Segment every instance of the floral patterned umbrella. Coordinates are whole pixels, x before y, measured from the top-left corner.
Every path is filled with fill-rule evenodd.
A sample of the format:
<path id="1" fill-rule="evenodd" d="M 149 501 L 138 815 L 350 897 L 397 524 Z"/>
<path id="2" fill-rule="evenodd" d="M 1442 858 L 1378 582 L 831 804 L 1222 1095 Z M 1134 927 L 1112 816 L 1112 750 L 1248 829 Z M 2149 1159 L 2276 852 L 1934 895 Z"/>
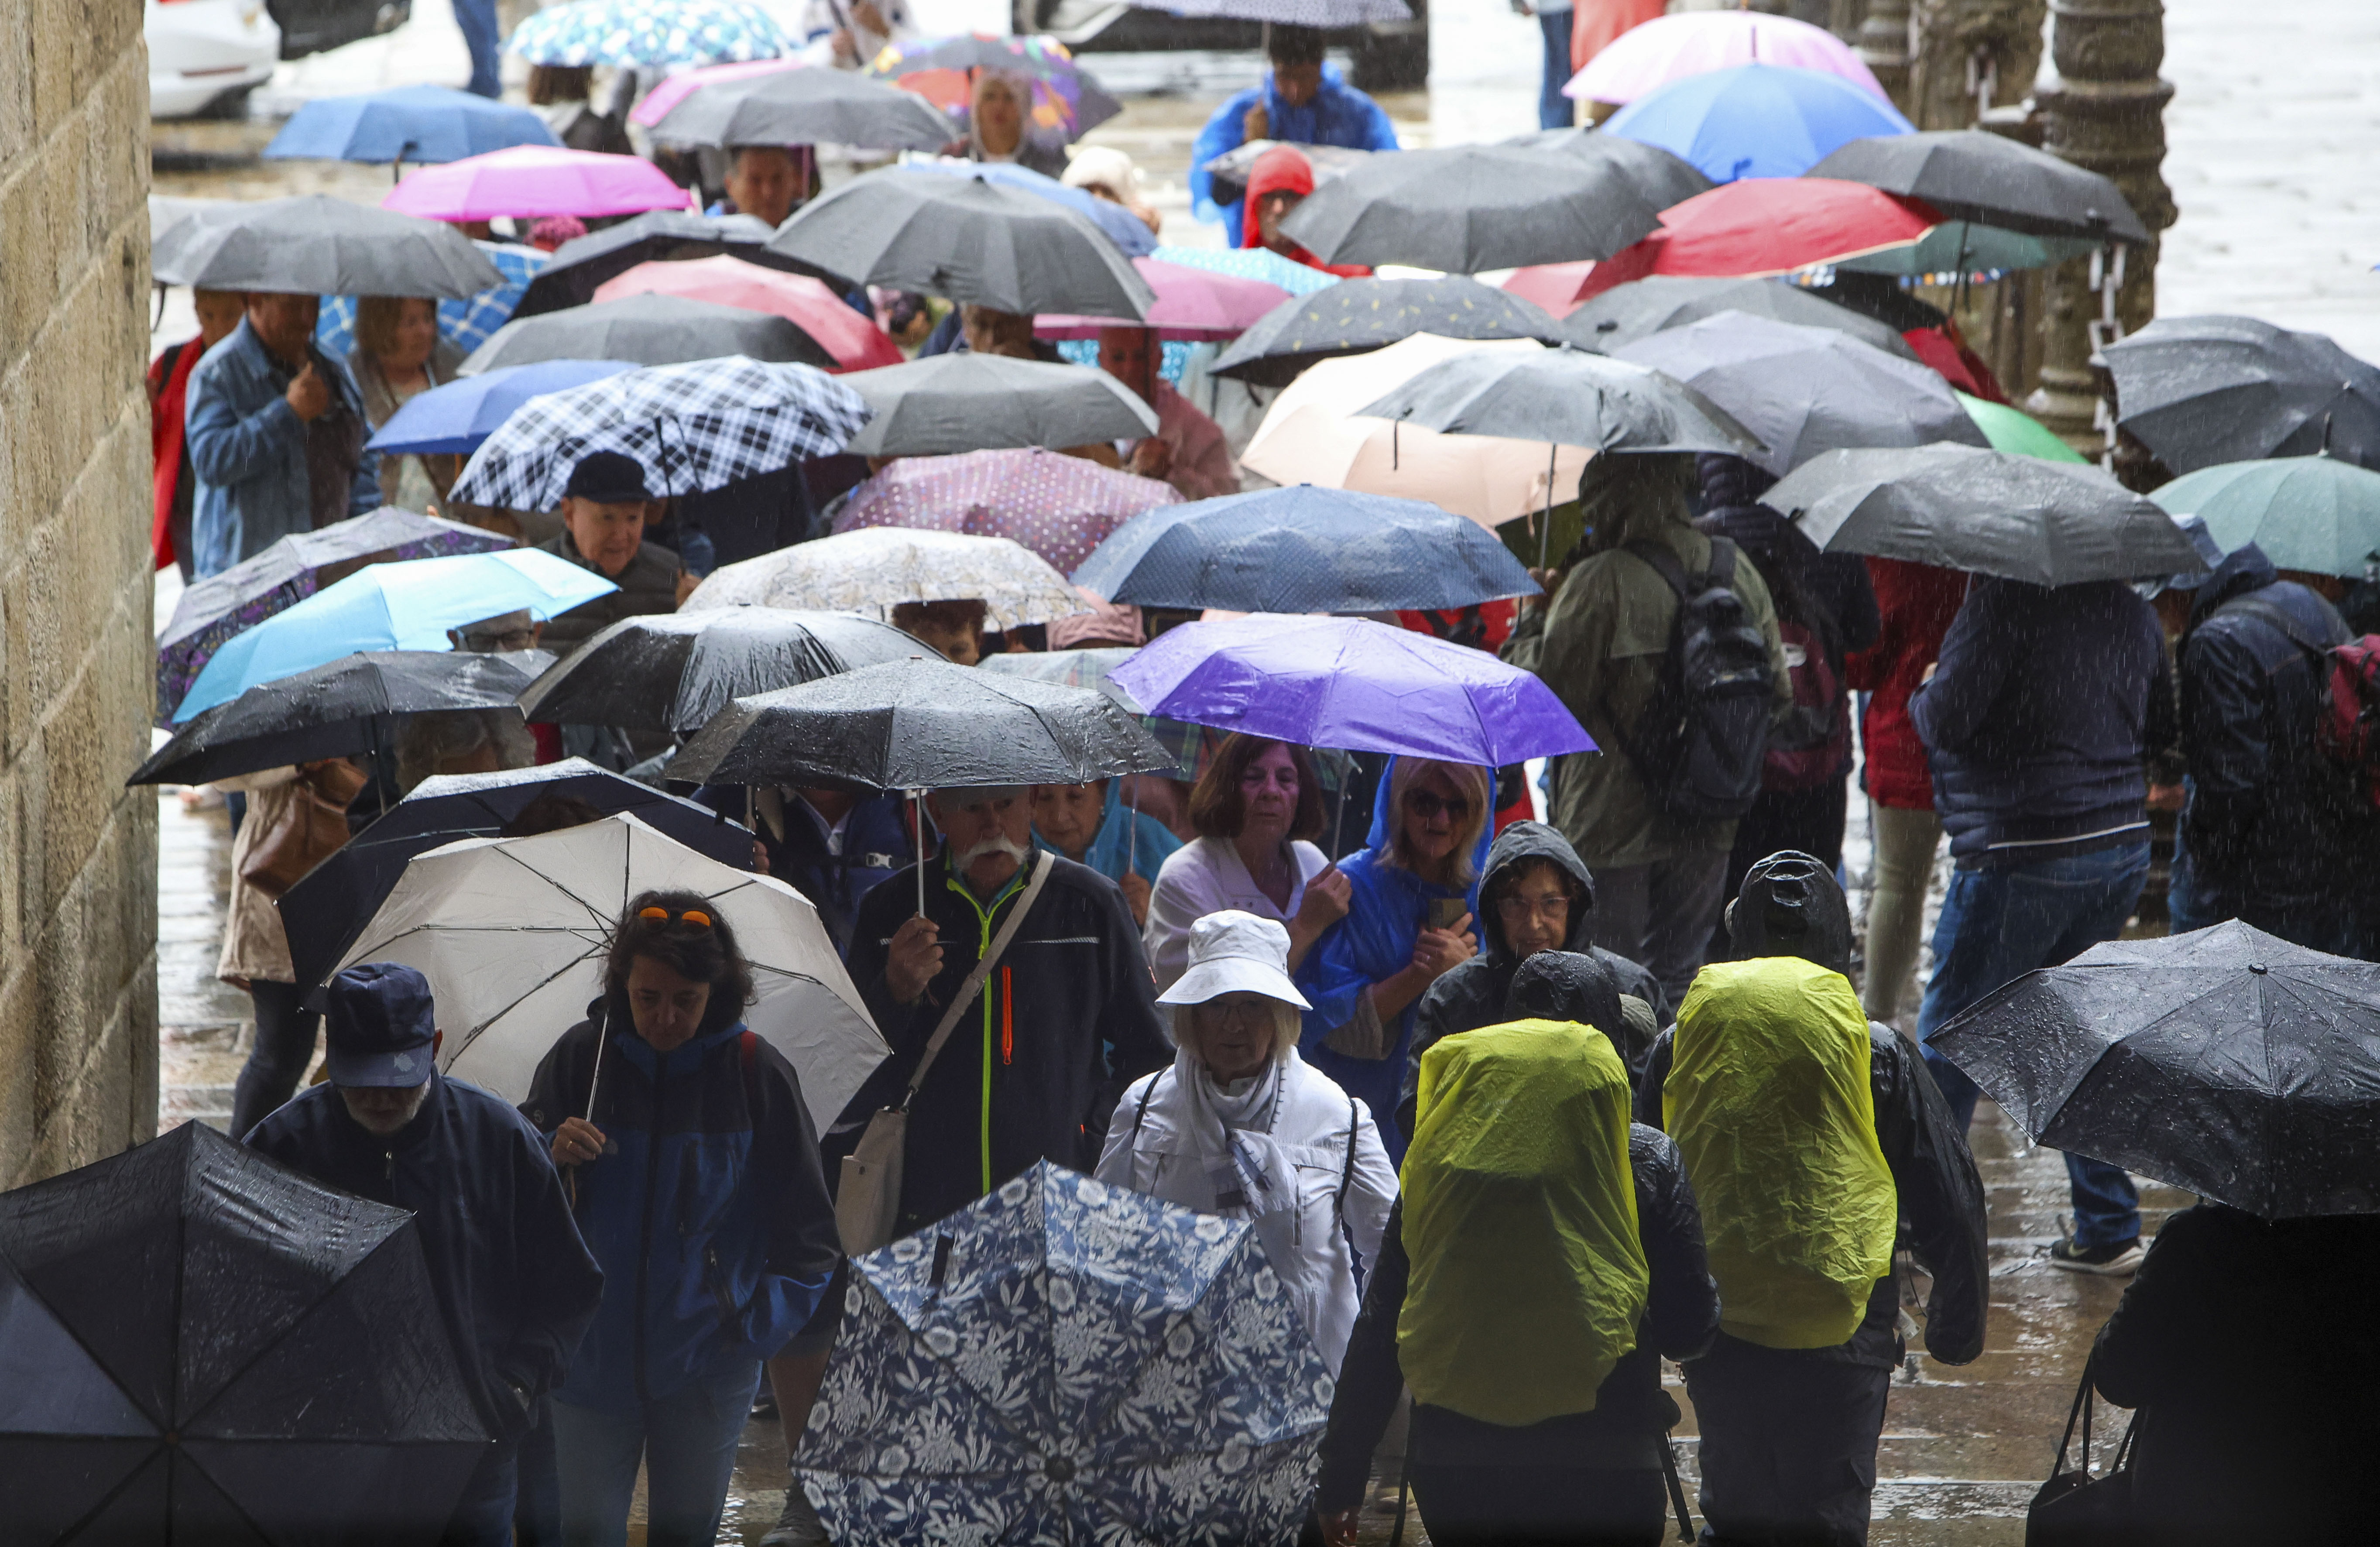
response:
<path id="1" fill-rule="evenodd" d="M 505 48 L 532 64 L 568 67 L 599 66 L 642 67 L 749 61 L 792 54 L 795 49 L 762 7 L 747 0 L 575 0 L 533 13 L 515 30 Z"/>
<path id="2" fill-rule="evenodd" d="M 1245 1223 L 1202 1214 L 1042 1163 L 929 1229 L 856 1259 L 843 1334 L 795 1460 L 795 1475 L 836 1541 L 1288 1543 L 1297 1537 L 1333 1385 L 1262 1246 Z"/>
<path id="3" fill-rule="evenodd" d="M 1009 538 L 1038 554 L 1061 572 L 1070 574 L 1121 523 L 1150 508 L 1179 503 L 1181 496 L 1171 485 L 1100 467 L 1089 460 L 1036 447 L 899 459 L 853 492 L 833 526 L 838 534 L 870 527 L 899 527 Z"/>

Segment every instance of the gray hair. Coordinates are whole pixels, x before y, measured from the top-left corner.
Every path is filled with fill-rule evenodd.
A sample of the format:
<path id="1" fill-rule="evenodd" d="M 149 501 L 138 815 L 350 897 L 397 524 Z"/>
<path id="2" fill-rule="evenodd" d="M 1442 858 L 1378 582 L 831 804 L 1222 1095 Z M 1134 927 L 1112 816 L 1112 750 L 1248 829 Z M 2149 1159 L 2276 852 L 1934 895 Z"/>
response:
<path id="1" fill-rule="evenodd" d="M 407 793 L 451 761 L 468 758 L 492 745 L 499 768 L 528 768 L 535 760 L 535 742 L 516 708 L 488 708 L 419 713 L 407 717 L 395 743 L 397 781 L 401 795 Z"/>

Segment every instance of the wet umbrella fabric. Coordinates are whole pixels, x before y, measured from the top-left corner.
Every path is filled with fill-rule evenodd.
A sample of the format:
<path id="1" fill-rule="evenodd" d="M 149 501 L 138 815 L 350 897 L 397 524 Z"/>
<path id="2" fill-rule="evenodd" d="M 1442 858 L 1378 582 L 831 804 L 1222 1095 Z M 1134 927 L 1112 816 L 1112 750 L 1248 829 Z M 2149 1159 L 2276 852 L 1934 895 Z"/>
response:
<path id="1" fill-rule="evenodd" d="M 759 72 L 698 87 L 650 126 L 655 140 L 672 143 L 713 146 L 833 144 L 888 150 L 938 151 L 953 138 L 951 122 L 915 94 L 842 69 L 798 67 Z"/>
<path id="2" fill-rule="evenodd" d="M 907 658 L 921 652 L 919 641 L 888 624 L 850 614 L 798 612 L 761 607 L 734 607 L 625 618 L 606 627 L 535 682 L 521 697 L 522 713 L 530 722 L 600 725 L 671 736 L 690 736 L 735 698 L 770 691 L 862 666 Z"/>
<path id="3" fill-rule="evenodd" d="M 1342 277 L 1299 263 L 1262 248 L 1245 249 L 1195 248 L 1160 245 L 1148 255 L 1151 261 L 1179 267 L 1194 268 L 1279 287 L 1291 296 L 1304 296 L 1340 284 Z"/>
<path id="4" fill-rule="evenodd" d="M 660 834 L 631 811 L 528 838 L 460 840 L 416 856 L 338 965 L 393 959 L 419 968 L 431 983 L 444 1036 L 439 1055 L 441 1069 L 516 1102 L 526 1099 L 536 1068 L 559 1035 L 600 998 L 610 934 L 632 897 L 645 890 L 686 890 L 706 897 L 732 924 L 755 981 L 755 997 L 743 1017 L 747 1027 L 793 1063 L 812 1122 L 826 1129 L 887 1052 L 812 905 L 784 882 L 721 863 Z"/>
<path id="5" fill-rule="evenodd" d="M 928 1230 L 855 1259 L 845 1327 L 806 1432 L 795 1472 L 835 1541 L 958 1539 L 1021 1542 L 1285 1543 L 1295 1537 L 1312 1486 L 1333 1383 L 1253 1229 L 1067 1171 L 1044 1161 Z"/>
<path id="6" fill-rule="evenodd" d="M 1599 130 L 1661 147 L 1686 160 L 1721 184 L 1743 178 L 1799 177 L 1848 141 L 1862 138 L 1912 133 L 1914 128 L 1886 100 L 1840 76 L 1816 70 L 1755 63 L 1679 79 L 1637 98 L 1606 122 Z"/>
<path id="7" fill-rule="evenodd" d="M 2041 422 L 2013 408 L 1953 390 L 1961 406 L 1984 433 L 1992 449 L 2075 465 L 2085 465 L 2090 459 L 2073 449 Z"/>
<path id="8" fill-rule="evenodd" d="M 789 55 L 796 50 L 762 6 L 745 0 L 577 0 L 533 13 L 513 31 L 504 48 L 535 66 L 649 67 L 745 61 Z"/>
<path id="9" fill-rule="evenodd" d="M 1166 0 L 1159 8 L 1183 17 L 1231 18 L 1326 30 L 1409 22 L 1413 16 L 1405 0 Z"/>
<path id="10" fill-rule="evenodd" d="M 502 367 L 437 385 L 404 402 L 366 445 L 366 450 L 384 455 L 450 454 L 468 457 L 531 398 L 638 369 L 631 361 L 557 359 L 529 365 Z"/>
<path id="11" fill-rule="evenodd" d="M 944 157 L 915 160 L 905 164 L 907 170 L 978 179 L 1020 190 L 1069 209 L 1085 217 L 1129 258 L 1143 258 L 1153 251 L 1157 241 L 1144 221 L 1119 203 L 1098 198 L 1084 189 L 1069 187 L 1058 179 L 1014 163 L 984 163 Z"/>
<path id="12" fill-rule="evenodd" d="M 1122 104 L 1084 70 L 1063 44 L 1049 36 L 1006 37 L 978 33 L 906 39 L 891 42 L 868 67 L 874 77 L 892 79 L 953 116 L 964 131 L 972 105 L 971 87 L 976 71 L 988 69 L 1024 76 L 1033 83 L 1026 125 L 1070 141 L 1123 111 Z"/>
<path id="13" fill-rule="evenodd" d="M 1574 294 L 1583 300 L 1630 281 L 1658 275 L 1739 278 L 1790 274 L 1918 242 L 1941 223 L 1937 213 L 1923 203 L 1861 185 L 1806 177 L 1749 179 L 1723 185 L 1663 213 L 1663 228 L 1584 275 Z"/>
<path id="14" fill-rule="evenodd" d="M 905 358 L 898 346 L 872 320 L 853 310 L 842 294 L 819 279 L 764 266 L 737 256 L 723 255 L 709 258 L 641 263 L 608 280 L 596 289 L 593 298 L 598 304 L 645 294 L 674 295 L 785 317 L 832 355 L 838 372 L 900 364 Z"/>
<path id="15" fill-rule="evenodd" d="M 1165 340 L 1220 341 L 1235 338 L 1296 293 L 1272 281 L 1233 275 L 1210 267 L 1184 265 L 1150 257 L 1135 257 L 1132 264 L 1148 284 L 1156 298 L 1141 324 Z M 1107 327 L 1136 325 L 1128 320 L 1051 313 L 1035 319 L 1036 337 L 1095 340 Z"/>
<path id="16" fill-rule="evenodd" d="M 1888 325 L 1797 286 L 1767 279 L 1659 275 L 1621 285 L 1585 300 L 1561 319 L 1563 339 L 1597 352 L 1613 353 L 1636 341 L 1730 311 L 1795 326 L 1830 328 L 1902 359 L 1914 361 L 1917 357 L 1899 333 Z"/>
<path id="17" fill-rule="evenodd" d="M 1803 465 L 1765 493 L 1761 502 L 1797 519 L 1802 530 L 1822 549 L 1906 560 L 2048 586 L 2201 574 L 2207 568 L 2193 545 L 2162 509 L 2100 469 L 1952 444 L 1910 450 L 1831 451 Z"/>
<path id="18" fill-rule="evenodd" d="M 2198 515 L 2219 549 L 2227 554 L 2254 542 L 2277 568 L 2362 579 L 2380 550 L 2380 474 L 2327 457 L 2314 456 L 2228 464 L 2200 469 L 2162 485 L 2150 497 L 2173 516 Z"/>
<path id="19" fill-rule="evenodd" d="M 261 154 L 267 159 L 322 159 L 370 164 L 451 162 L 517 145 L 558 146 L 559 142 L 540 114 L 529 108 L 506 104 L 449 87 L 417 84 L 381 91 L 314 99 L 301 104 Z"/>
<path id="20" fill-rule="evenodd" d="M 1128 389 L 1103 370 L 959 351 L 852 374 L 844 383 L 865 401 L 873 415 L 845 448 L 856 455 L 897 457 L 939 456 L 990 449 L 1068 446 L 1144 437 L 1157 432 L 1157 416 Z"/>
<path id="21" fill-rule="evenodd" d="M 1416 150 L 1372 157 L 1344 176 L 1316 188 L 1283 222 L 1282 231 L 1328 263 L 1402 263 L 1464 274 L 1526 264 L 1607 259 L 1658 227 L 1658 211 L 1618 166 L 1518 148 L 1474 145 Z"/>
<path id="22" fill-rule="evenodd" d="M 1862 183 L 1890 192 L 1923 199 L 1947 217 L 2033 235 L 2146 243 L 2151 236 L 2114 182 L 2102 175 L 2007 137 L 1975 128 L 1864 138 L 1847 142 L 1810 169 L 1809 176 Z"/>
<path id="23" fill-rule="evenodd" d="M 2227 463 L 2321 452 L 2380 470 L 2380 369 L 2344 351 L 2326 335 L 2282 329 L 2253 318 L 2222 315 L 2161 318 L 2102 351 L 2117 390 L 2119 421 L 2177 475 Z"/>
<path id="24" fill-rule="evenodd" d="M 727 256 L 785 272 L 816 274 L 816 270 L 769 251 L 765 246 L 774 228 L 750 215 L 705 216 L 679 211 L 655 211 L 563 244 L 529 283 L 512 316 L 516 321 L 592 302 L 600 286 L 643 262 Z"/>
<path id="25" fill-rule="evenodd" d="M 524 145 L 421 169 L 409 175 L 380 201 L 382 208 L 438 221 L 459 222 L 563 215 L 596 217 L 684 207 L 688 195 L 654 164 L 637 156 L 575 150 L 556 145 Z"/>
<path id="26" fill-rule="evenodd" d="M 1755 63 L 1794 67 L 1836 76 L 1886 103 L 1890 98 L 1857 54 L 1826 29 L 1787 17 L 1733 8 L 1662 16 L 1632 28 L 1611 42 L 1564 86 L 1563 94 L 1573 99 L 1625 104 L 1677 80 Z"/>
<path id="27" fill-rule="evenodd" d="M 1080 565 L 1121 525 L 1146 511 L 1180 503 L 1181 495 L 1172 486 L 1052 451 L 1026 449 L 987 451 L 941 457 L 903 457 L 853 491 L 834 522 L 838 536 L 879 526 L 1004 538 L 1021 543 L 1063 576 Z"/>
<path id="28" fill-rule="evenodd" d="M 1058 571 L 1027 548 L 1005 538 L 971 536 L 947 531 L 884 527 L 835 534 L 718 568 L 689 597 L 681 611 L 747 604 L 814 611 L 854 611 L 888 618 L 893 607 L 904 603 L 977 599 L 987 603 L 990 627 L 1003 630 L 1089 610 Z"/>
<path id="29" fill-rule="evenodd" d="M 1502 543 L 1479 525 L 1428 503 L 1302 485 L 1225 496 L 1150 511 L 1120 527 L 1071 577 L 1075 584 L 1112 601 L 1154 607 L 1289 614 L 1451 609 L 1505 597 L 1536 594 L 1539 588 Z"/>
<path id="30" fill-rule="evenodd" d="M 1534 351 L 1498 351 L 1463 355 L 1355 411 L 1361 415 L 1412 422 L 1444 433 L 1475 434 L 1577 446 L 1606 452 L 1720 452 L 1755 457 L 1763 451 L 1759 439 L 1703 394 L 1651 367 L 1569 348 Z"/>
<path id="31" fill-rule="evenodd" d="M 2060 967 L 2031 972 L 1937 1030 L 1932 1046 L 1976 1081 L 2036 1141 L 2111 1163 L 2272 1220 L 2380 1212 L 2380 965 L 2327 956 L 2283 941 L 2235 920 L 2175 936 L 2099 944 Z"/>
<path id="32" fill-rule="evenodd" d="M 157 283 L 222 289 L 322 295 L 367 295 L 464 298 L 504 285 L 506 278 L 455 227 L 324 195 L 308 195 L 257 202 L 228 203 L 195 211 L 161 235 L 152 249 L 152 277 Z"/>
<path id="33" fill-rule="evenodd" d="M 1550 152 L 1597 164 L 1608 165 L 1621 174 L 1656 211 L 1663 210 L 1717 186 L 1694 165 L 1670 151 L 1636 140 L 1602 133 L 1598 129 L 1572 128 L 1536 130 L 1499 142 L 1515 148 Z M 1758 13 L 1724 13 L 1774 20 Z"/>
<path id="34" fill-rule="evenodd" d="M 795 363 L 832 370 L 837 363 L 832 353 L 785 317 L 674 296 L 648 294 L 508 321 L 465 360 L 458 372 L 467 376 L 499 367 L 558 359 L 620 359 L 648 366 L 680 364 L 735 357 L 771 363 Z"/>
<path id="35" fill-rule="evenodd" d="M 1262 385 L 1284 386 L 1314 362 L 1376 350 L 1420 333 L 1470 340 L 1533 339 L 1551 343 L 1560 338 L 1560 324 L 1537 306 L 1464 276 L 1438 279 L 1352 279 L 1289 302 L 1259 321 L 1219 357 L 1209 373 Z"/>
<path id="36" fill-rule="evenodd" d="M 193 1121 L 131 1151 L 0 1196 L 0 1326 L 6 1326 L 9 1378 L 0 1383 L 0 1514 L 12 1542 L 260 1543 L 273 1547 L 350 1538 L 362 1520 L 390 1547 L 434 1544 L 489 1440 L 455 1356 L 409 1213 L 323 1187 Z"/>

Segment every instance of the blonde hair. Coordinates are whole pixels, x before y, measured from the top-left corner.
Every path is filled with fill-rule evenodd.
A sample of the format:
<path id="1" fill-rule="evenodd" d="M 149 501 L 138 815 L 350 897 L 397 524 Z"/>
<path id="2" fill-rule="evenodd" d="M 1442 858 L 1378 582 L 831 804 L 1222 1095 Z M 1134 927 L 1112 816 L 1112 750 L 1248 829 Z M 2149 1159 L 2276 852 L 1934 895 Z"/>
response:
<path id="1" fill-rule="evenodd" d="M 1293 1003 L 1268 997 L 1275 1009 L 1276 1028 L 1270 1060 L 1276 1064 L 1285 1063 L 1291 1052 L 1297 1046 L 1303 1029 L 1302 1012 Z M 1170 1031 L 1176 1046 L 1189 1051 L 1202 1063 L 1206 1062 L 1203 1047 L 1196 1034 L 1195 1014 L 1200 1005 L 1175 1005 L 1165 1007 L 1172 1011 Z"/>
<path id="2" fill-rule="evenodd" d="M 1390 843 L 1381 861 L 1409 870 L 1415 869 L 1407 849 L 1404 814 L 1406 795 L 1415 782 L 1432 770 L 1442 774 L 1469 805 L 1464 819 L 1455 826 L 1451 884 L 1466 889 L 1475 878 L 1473 852 L 1492 816 L 1492 794 L 1488 771 L 1480 766 L 1456 762 L 1399 757 L 1390 778 Z"/>

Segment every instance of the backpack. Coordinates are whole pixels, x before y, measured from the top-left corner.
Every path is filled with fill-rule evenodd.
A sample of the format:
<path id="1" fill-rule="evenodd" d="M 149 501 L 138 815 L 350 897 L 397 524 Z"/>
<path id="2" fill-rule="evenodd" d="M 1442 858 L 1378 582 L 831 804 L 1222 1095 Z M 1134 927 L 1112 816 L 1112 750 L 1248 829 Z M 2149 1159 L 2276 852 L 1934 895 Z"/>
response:
<path id="1" fill-rule="evenodd" d="M 2217 609 L 2215 616 L 2228 614 L 2254 617 L 2285 637 L 2294 649 L 2294 660 L 2263 663 L 2269 676 L 2301 663 L 2314 674 L 2316 710 L 2312 737 L 2318 765 L 2335 773 L 2338 800 L 2349 814 L 2380 813 L 2380 635 L 2333 642 L 2346 633 L 2343 620 L 2329 638 L 2310 638 L 2301 620 L 2258 591 L 2234 599 Z"/>
<path id="2" fill-rule="evenodd" d="M 1819 629 L 1779 614 L 1779 624 L 1793 704 L 1783 724 L 1769 729 L 1763 768 L 1763 788 L 1772 791 L 1800 791 L 1819 787 L 1840 775 L 1848 754 L 1850 726 L 1843 679 Z"/>
<path id="3" fill-rule="evenodd" d="M 1624 550 L 1657 571 L 1679 600 L 1656 694 L 1637 725 L 1621 739 L 1658 812 L 1678 821 L 1699 822 L 1740 818 L 1762 791 L 1772 685 L 1771 662 L 1766 640 L 1733 588 L 1737 551 L 1731 541 L 1713 537 L 1708 571 L 1690 579 L 1666 545 L 1631 542 Z"/>

